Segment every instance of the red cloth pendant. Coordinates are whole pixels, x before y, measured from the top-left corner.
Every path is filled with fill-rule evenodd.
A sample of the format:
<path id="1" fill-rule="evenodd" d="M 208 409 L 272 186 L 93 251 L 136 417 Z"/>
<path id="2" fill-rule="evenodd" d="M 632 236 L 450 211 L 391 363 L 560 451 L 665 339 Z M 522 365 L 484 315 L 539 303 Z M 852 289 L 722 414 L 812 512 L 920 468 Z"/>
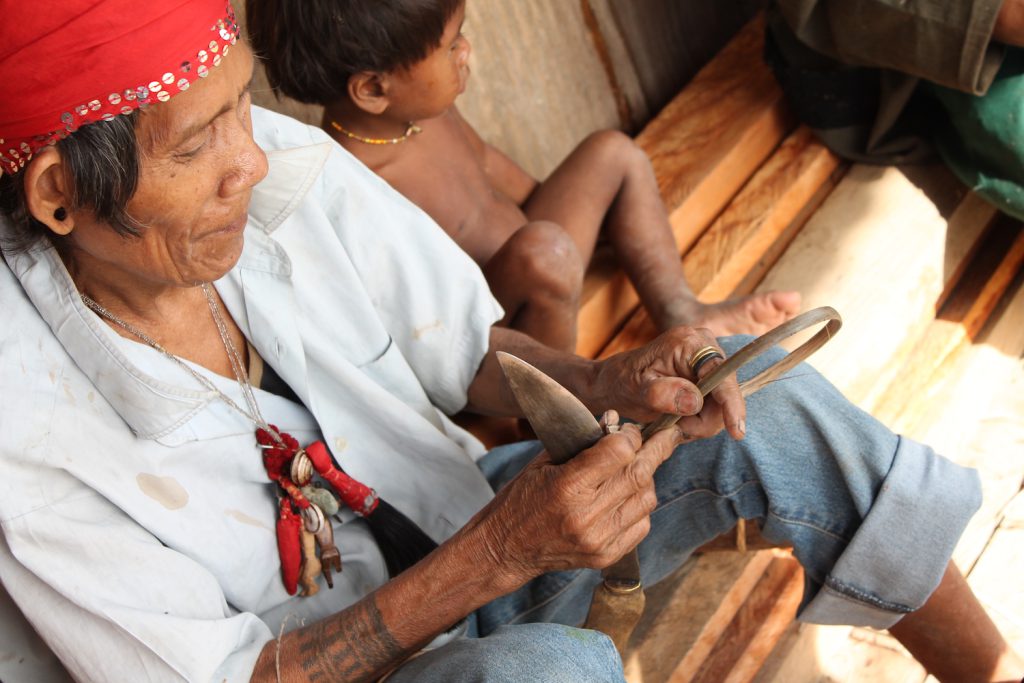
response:
<path id="1" fill-rule="evenodd" d="M 363 517 L 369 516 L 378 506 L 379 498 L 373 489 L 360 483 L 336 467 L 323 443 L 318 440 L 302 450 L 296 438 L 272 425 L 268 425 L 273 433 L 261 428 L 256 430 L 257 442 L 263 450 L 263 458 L 268 477 L 279 486 L 283 494 L 280 499 L 277 527 L 278 546 L 285 589 L 292 595 L 296 594 L 302 561 L 301 538 L 303 519 L 292 506 L 300 511 L 309 510 L 312 505 L 292 478 L 293 465 L 305 458 L 351 510 Z M 308 463 L 295 475 L 308 480 L 310 472 Z M 337 561 L 331 558 L 336 571 L 340 571 L 340 555 Z M 321 562 L 329 558 L 321 556 Z M 300 481 L 304 485 L 309 481 Z"/>
<path id="2" fill-rule="evenodd" d="M 344 503 L 357 514 L 364 517 L 369 516 L 377 507 L 379 503 L 379 498 L 373 489 L 362 484 L 335 467 L 323 443 L 318 441 L 309 445 L 304 451 L 321 477 L 329 483 Z"/>
<path id="3" fill-rule="evenodd" d="M 292 511 L 290 501 L 286 498 L 281 498 L 277 525 L 277 540 L 281 566 L 282 578 L 285 588 L 289 595 L 294 595 L 297 591 L 302 562 L 301 535 L 303 523 L 302 518 Z"/>

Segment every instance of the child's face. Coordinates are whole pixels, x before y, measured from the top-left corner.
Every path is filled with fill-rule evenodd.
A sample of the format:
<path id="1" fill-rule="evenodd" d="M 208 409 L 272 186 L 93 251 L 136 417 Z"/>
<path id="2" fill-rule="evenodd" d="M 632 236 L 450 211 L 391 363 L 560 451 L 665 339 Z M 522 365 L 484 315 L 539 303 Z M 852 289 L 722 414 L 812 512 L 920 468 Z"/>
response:
<path id="1" fill-rule="evenodd" d="M 392 86 L 389 95 L 391 113 L 404 120 L 422 120 L 436 117 L 448 110 L 457 98 L 465 89 L 470 71 L 468 62 L 471 50 L 468 40 L 461 34 L 465 13 L 465 3 L 452 16 L 446 26 L 440 45 L 421 61 L 406 69 L 400 69 L 390 73 Z"/>

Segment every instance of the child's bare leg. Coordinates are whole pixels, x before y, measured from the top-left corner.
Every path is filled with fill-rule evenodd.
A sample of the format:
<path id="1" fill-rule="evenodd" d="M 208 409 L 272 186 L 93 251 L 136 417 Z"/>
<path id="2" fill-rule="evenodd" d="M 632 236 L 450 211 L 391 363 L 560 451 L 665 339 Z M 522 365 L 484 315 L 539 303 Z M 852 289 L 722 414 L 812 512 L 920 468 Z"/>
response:
<path id="1" fill-rule="evenodd" d="M 503 305 L 506 314 L 502 324 L 525 333 L 551 347 L 571 352 L 575 350 L 576 338 L 576 323 L 583 276 L 583 265 L 573 242 L 562 228 L 550 222 L 537 221 L 526 224 L 514 233 L 483 267 L 484 274 L 496 299 Z"/>
<path id="2" fill-rule="evenodd" d="M 655 323 L 662 329 L 681 324 L 710 327 L 717 335 L 763 332 L 791 317 L 799 310 L 800 298 L 796 292 L 772 292 L 707 306 L 699 302 L 685 280 L 678 251 L 650 162 L 629 137 L 615 131 L 605 131 L 588 137 L 533 194 L 522 208 L 530 220 L 550 220 L 563 227 L 573 238 L 585 264 L 589 262 L 600 231 L 604 227 L 622 265 Z"/>
<path id="3" fill-rule="evenodd" d="M 939 586 L 922 608 L 908 615 L 889 630 L 930 673 L 941 681 L 964 683 L 1000 681 L 1019 681 L 1024 674 L 1024 661 L 1011 650 L 956 567 L 950 564 Z"/>

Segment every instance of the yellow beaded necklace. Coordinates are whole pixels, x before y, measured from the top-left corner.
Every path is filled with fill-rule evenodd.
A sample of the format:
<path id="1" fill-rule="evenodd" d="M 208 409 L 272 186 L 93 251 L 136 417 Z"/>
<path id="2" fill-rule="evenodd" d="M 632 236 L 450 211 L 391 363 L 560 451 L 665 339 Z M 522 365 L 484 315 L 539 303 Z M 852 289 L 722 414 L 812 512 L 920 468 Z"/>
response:
<path id="1" fill-rule="evenodd" d="M 358 135 L 346 129 L 337 122 L 331 119 L 331 126 L 336 130 L 347 137 L 363 143 L 375 145 L 389 145 L 398 144 L 404 142 L 412 136 L 421 132 L 422 129 L 413 122 L 409 122 L 403 135 L 395 138 L 369 138 Z"/>

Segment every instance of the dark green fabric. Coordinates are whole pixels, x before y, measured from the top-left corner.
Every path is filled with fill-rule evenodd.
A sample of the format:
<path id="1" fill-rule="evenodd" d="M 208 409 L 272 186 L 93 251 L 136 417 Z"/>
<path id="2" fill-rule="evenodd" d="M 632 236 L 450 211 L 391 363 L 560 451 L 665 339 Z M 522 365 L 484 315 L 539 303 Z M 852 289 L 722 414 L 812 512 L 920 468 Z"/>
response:
<path id="1" fill-rule="evenodd" d="M 858 162 L 888 164 L 924 163 L 936 160 L 929 139 L 927 111 L 922 113 L 918 85 L 925 80 L 978 95 L 985 93 L 999 70 L 1006 48 L 990 38 L 1002 0 L 771 0 L 767 14 L 766 57 L 799 119 L 813 129 L 827 146 L 842 157 Z"/>
<path id="2" fill-rule="evenodd" d="M 814 129 L 826 146 L 844 158 L 858 162 L 885 164 L 930 162 L 935 150 L 962 181 L 1010 216 L 1024 220 L 1024 50 L 991 42 L 991 34 L 1002 0 L 773 0 L 769 6 L 765 56 L 799 119 Z"/>
<path id="3" fill-rule="evenodd" d="M 773 0 L 770 9 L 773 27 L 777 30 L 780 17 L 796 39 L 815 52 L 845 65 L 884 69 L 979 94 L 984 93 L 1000 65 L 1003 47 L 989 41 L 1003 0 Z"/>
<path id="4" fill-rule="evenodd" d="M 1014 49 L 1008 51 L 1002 67 L 985 96 L 977 97 L 926 82 L 922 86 L 936 101 L 946 115 L 933 133 L 933 142 L 946 162 L 962 181 L 1009 215 L 1024 221 L 1024 50 Z"/>

